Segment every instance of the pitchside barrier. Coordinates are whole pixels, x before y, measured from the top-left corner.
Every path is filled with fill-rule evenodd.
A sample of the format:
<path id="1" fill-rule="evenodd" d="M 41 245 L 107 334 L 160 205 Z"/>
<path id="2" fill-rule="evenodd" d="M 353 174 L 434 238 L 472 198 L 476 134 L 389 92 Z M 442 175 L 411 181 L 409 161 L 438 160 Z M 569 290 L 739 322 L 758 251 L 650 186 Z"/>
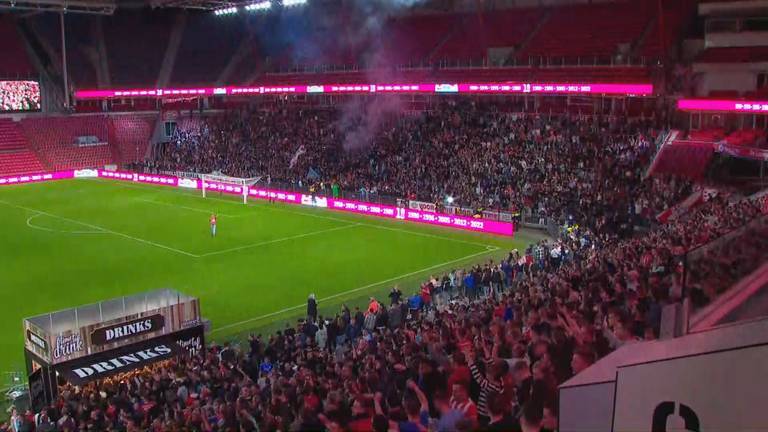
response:
<path id="1" fill-rule="evenodd" d="M 723 325 L 672 339 L 640 342 L 623 346 L 559 386 L 559 431 L 564 432 L 582 432 L 605 431 L 626 432 L 649 431 L 656 432 L 689 431 L 752 431 L 765 430 L 768 423 L 768 412 L 765 408 L 768 381 L 768 318 Z"/>
<path id="2" fill-rule="evenodd" d="M 201 179 L 154 174 L 144 174 L 122 171 L 112 171 L 97 169 L 81 169 L 47 173 L 0 177 L 0 186 L 30 183 L 73 178 L 101 178 L 190 189 L 203 189 L 239 196 L 246 194 L 249 198 L 268 199 L 285 203 L 315 207 L 405 221 L 505 236 L 514 236 L 514 223 L 460 215 L 445 214 L 375 203 L 340 199 L 303 193 L 237 185 L 206 181 L 204 186 Z"/>
<path id="3" fill-rule="evenodd" d="M 126 373 L 179 356 L 195 355 L 204 349 L 204 323 L 201 317 L 199 299 L 168 289 L 163 289 L 115 299 L 27 318 L 23 321 L 24 333 L 24 348 L 29 386 L 31 407 L 37 411 L 54 401 L 62 384 L 82 385 L 106 379 L 124 378 Z"/>

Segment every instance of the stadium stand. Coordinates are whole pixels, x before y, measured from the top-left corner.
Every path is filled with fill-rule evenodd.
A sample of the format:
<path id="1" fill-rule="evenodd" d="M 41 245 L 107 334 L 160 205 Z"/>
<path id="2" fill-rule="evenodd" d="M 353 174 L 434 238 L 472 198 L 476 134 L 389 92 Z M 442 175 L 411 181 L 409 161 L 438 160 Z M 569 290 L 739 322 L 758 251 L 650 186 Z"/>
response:
<path id="1" fill-rule="evenodd" d="M 44 172 L 45 168 L 37 157 L 34 152 L 28 151 L 19 151 L 15 152 L 0 152 L 0 174 L 5 175 L 12 175 Z"/>
<path id="2" fill-rule="evenodd" d="M 709 48 L 705 50 L 696 58 L 696 62 L 701 63 L 737 63 L 760 62 L 768 61 L 768 47 L 725 47 L 721 48 Z"/>
<path id="3" fill-rule="evenodd" d="M 19 35 L 12 17 L 9 15 L 0 15 L 0 50 L 3 54 L 3 59 L 0 63 L 0 78 L 11 79 L 27 78 L 36 75 L 23 43 Z"/>
<path id="4" fill-rule="evenodd" d="M 557 239 L 542 241 L 523 251 L 511 251 L 507 259 L 431 276 L 412 294 L 393 289 L 387 302 L 371 298 L 368 308 L 341 308 L 325 316 L 308 307 L 307 317 L 269 337 L 251 334 L 247 347 L 215 344 L 196 356 L 163 362 L 130 375 L 143 385 L 123 385 L 117 379 L 88 385 L 77 391 L 63 391 L 57 402 L 41 413 L 42 421 L 67 427 L 78 423 L 97 430 L 123 426 L 156 431 L 183 428 L 206 430 L 374 430 L 440 423 L 447 431 L 496 427 L 511 430 L 555 430 L 557 426 L 557 384 L 590 367 L 598 359 L 623 346 L 658 338 L 662 308 L 678 300 L 683 293 L 678 269 L 680 256 L 760 218 L 760 202 L 718 195 L 688 215 L 640 235 L 618 240 L 597 224 L 594 229 L 569 227 Z M 736 247 L 730 240 L 717 248 L 735 262 L 765 247 L 763 235 Z M 692 291 L 704 304 L 719 291 L 699 283 L 699 264 L 692 265 L 696 271 Z M 33 422 L 33 414 L 14 414 L 20 422 Z M 542 300 L 544 295 L 557 300 L 547 307 Z M 750 272 L 746 266 L 731 275 Z"/>
<path id="5" fill-rule="evenodd" d="M 523 58 L 533 56 L 556 57 L 596 57 L 609 58 L 618 53 L 619 44 L 632 44 L 641 34 L 651 16 L 651 12 L 645 2 L 627 2 L 618 4 L 598 4 L 579 6 L 566 6 L 555 8 L 547 21 L 519 56 Z"/>
<path id="6" fill-rule="evenodd" d="M 489 208 L 535 208 L 536 212 L 559 216 L 574 198 L 570 192 L 578 186 L 583 199 L 619 192 L 591 190 L 590 184 L 598 184 L 614 170 L 621 170 L 622 164 L 612 166 L 602 165 L 603 158 L 593 158 L 596 153 L 618 158 L 623 152 L 634 152 L 634 164 L 650 161 L 652 132 L 642 121 L 621 125 L 607 120 L 577 121 L 573 118 L 549 119 L 553 128 L 548 136 L 539 136 L 544 127 L 541 119 L 531 116 L 521 119 L 512 113 L 497 112 L 494 106 L 473 106 L 466 100 L 457 105 L 444 104 L 428 113 L 398 118 L 395 123 L 373 135 L 349 133 L 357 138 L 348 140 L 338 133 L 337 119 L 346 115 L 343 107 L 328 109 L 283 108 L 241 112 L 236 115 L 205 117 L 203 125 L 186 130 L 180 123 L 178 136 L 149 162 L 147 168 L 154 170 L 210 172 L 219 170 L 230 175 L 243 176 L 271 174 L 273 180 L 294 184 L 311 168 L 326 182 L 337 181 L 347 191 L 369 190 L 372 195 L 411 196 L 430 202 L 442 201 L 449 194 L 461 205 Z M 556 160 L 561 151 L 571 154 L 570 162 L 591 167 L 590 174 L 582 173 L 582 169 Z M 354 154 L 345 152 L 344 148 L 364 146 L 355 139 L 371 139 L 374 145 Z M 550 181 L 545 175 L 550 165 L 563 167 L 563 177 Z M 289 162 L 300 144 L 306 147 L 306 154 L 291 168 Z M 601 139 L 592 134 L 601 126 L 609 129 L 617 128 L 614 133 Z M 515 145 L 509 144 L 509 136 L 525 136 L 529 138 Z M 578 179 L 586 175 L 595 177 L 592 182 L 581 183 Z M 425 160 L 434 160 L 429 171 L 423 168 Z M 362 115 L 366 108 L 355 107 L 355 116 Z M 287 124 L 305 124 L 305 128 L 283 127 Z M 439 125 L 454 124 L 448 132 Z M 586 129 L 577 133 L 579 123 Z M 237 135 L 241 140 L 239 145 L 233 140 Z M 631 148 L 627 134 L 636 147 Z M 287 141 L 291 146 L 278 146 Z M 218 130 L 225 134 L 211 134 Z"/>
<path id="7" fill-rule="evenodd" d="M 152 114 L 148 115 L 140 115 L 117 115 L 109 118 L 109 142 L 115 149 L 118 156 L 116 162 L 123 164 L 128 164 L 143 161 L 147 152 L 154 128 L 157 115 Z"/>
<path id="8" fill-rule="evenodd" d="M 175 85 L 191 85 L 215 82 L 221 72 L 237 48 L 243 36 L 243 31 L 241 27 L 230 22 L 220 20 L 208 14 L 190 14 L 187 18 L 182 41 L 176 56 L 171 82 Z"/>
<path id="9" fill-rule="evenodd" d="M 664 4 L 661 14 L 657 13 L 647 34 L 646 34 L 639 51 L 642 56 L 653 59 L 666 59 L 670 53 L 669 50 L 679 39 L 681 31 L 684 27 L 689 15 L 690 1 L 682 1 L 677 4 L 670 2 Z"/>
<path id="10" fill-rule="evenodd" d="M 737 150 L 741 148 L 748 148 L 763 149 L 768 148 L 766 144 L 766 131 L 757 129 L 739 129 L 729 133 L 722 129 L 706 129 L 690 131 L 685 135 L 680 135 L 670 143 L 661 147 L 649 170 L 649 174 L 667 174 L 680 176 L 696 180 L 702 179 L 716 151 L 720 151 L 719 146 L 725 146 Z"/>
<path id="11" fill-rule="evenodd" d="M 306 317 L 271 335 L 250 335 L 247 345 L 213 344 L 199 354 L 180 357 L 80 387 L 65 385 L 54 403 L 37 413 L 12 411 L 11 425 L 0 425 L 0 432 L 29 430 L 112 430 L 141 431 L 376 430 L 557 430 L 558 422 L 557 386 L 625 345 L 655 340 L 662 334 L 662 310 L 688 297 L 697 308 L 708 304 L 767 260 L 766 198 L 702 182 L 719 145 L 767 149 L 765 129 L 707 129 L 682 133 L 656 150 L 668 119 L 658 106 L 651 116 L 630 116 L 616 108 L 608 115 L 596 115 L 597 98 L 538 96 L 535 112 L 522 112 L 520 99 L 447 97 L 440 101 L 395 101 L 391 109 L 362 98 L 312 100 L 287 97 L 231 108 L 228 101 L 210 101 L 217 111 L 192 114 L 198 100 L 169 101 L 158 114 L 156 101 L 112 100 L 112 107 L 122 111 L 149 110 L 153 113 L 27 117 L 18 122 L 0 118 L 0 175 L 121 164 L 151 172 L 217 172 L 240 177 L 268 176 L 276 188 L 327 193 L 329 184 L 339 184 L 344 198 L 394 202 L 407 198 L 440 205 L 447 200 L 469 209 L 507 211 L 548 230 L 549 236 L 501 259 L 424 277 L 418 289 L 403 293 L 394 287 L 387 301 L 371 298 L 367 308 L 341 307 L 325 316 L 308 306 Z M 647 82 L 651 73 L 647 67 L 610 66 L 513 67 L 472 69 L 402 68 L 393 79 L 394 65 L 487 60 L 489 47 L 513 47 L 518 61 L 539 56 L 613 58 L 623 49 L 649 57 L 663 57 L 677 40 L 686 17 L 677 10 L 665 11 L 663 38 L 653 2 L 638 1 L 466 15 L 451 13 L 390 18 L 383 27 L 384 39 L 335 44 L 332 27 L 301 28 L 297 33 L 316 42 L 310 48 L 290 38 L 268 47 L 257 34 L 229 78 L 269 85 L 366 83 L 386 77 L 405 83 L 446 81 Z M 128 39 L 136 26 L 145 26 L 141 13 L 104 18 L 109 67 L 113 84 L 154 86 L 170 34 L 162 16 L 146 24 L 146 33 Z M 171 76 L 172 85 L 209 84 L 218 78 L 245 39 L 244 23 L 190 15 Z M 88 64 L 90 18 L 76 18 L 73 69 L 77 85 L 97 85 L 95 71 Z M 703 52 L 697 62 L 719 63 L 752 61 L 752 50 L 711 48 Z M 305 73 L 257 73 L 315 65 L 372 65 L 368 71 Z M 149 148 L 158 118 L 177 121 L 177 130 L 168 141 Z M 350 17 L 340 16 L 339 33 L 349 31 Z M 8 26 L 0 16 L 0 50 Z M 590 114 L 547 115 L 578 110 L 584 105 Z M 381 47 L 371 59 L 365 52 L 371 45 Z M 692 197 L 684 211 L 672 211 Z M 421 111 L 406 112 L 421 102 Z"/>
<path id="12" fill-rule="evenodd" d="M 338 67 L 376 70 L 396 66 L 483 62 L 487 60 L 488 48 L 518 48 L 546 16 L 541 10 L 515 9 L 479 15 L 450 13 L 392 17 L 383 24 L 383 37 L 363 34 L 349 14 L 341 13 L 321 23 L 312 23 L 293 16 L 283 17 L 284 23 L 292 23 L 294 31 L 287 33 L 257 18 L 252 29 L 243 19 L 224 20 L 198 13 L 189 13 L 168 85 L 194 85 L 215 83 L 245 38 L 253 39 L 248 54 L 238 61 L 229 81 L 236 83 L 257 75 L 259 71 L 274 72 L 318 68 Z M 93 88 L 99 85 L 95 68 L 106 60 L 112 86 L 144 86 L 156 83 L 167 48 L 172 27 L 178 24 L 172 12 L 121 11 L 110 17 L 71 16 L 67 30 L 71 80 L 80 88 Z M 589 64 L 597 58 L 615 55 L 619 44 L 635 42 L 649 18 L 644 6 L 622 6 L 609 4 L 556 8 L 543 27 L 523 50 L 516 52 L 511 60 L 526 65 L 529 57 L 584 57 L 584 63 Z M 48 15 L 25 18 L 59 59 L 61 54 L 56 18 Z M 105 39 L 106 59 L 100 58 L 92 37 L 97 19 L 101 21 Z M 605 20 L 616 11 L 629 19 L 629 24 L 615 25 L 622 20 Z M 547 72 L 534 69 L 519 74 L 529 75 Z M 574 72 L 565 70 L 557 73 L 566 76 Z M 61 60 L 53 59 L 53 66 L 57 67 Z M 132 32 L 140 25 L 142 32 Z"/>
<path id="13" fill-rule="evenodd" d="M 26 140 L 20 130 L 16 122 L 8 119 L 0 119 L 0 174 L 5 175 L 10 175 L 28 173 L 37 173 L 45 171 L 44 166 L 37 157 L 29 148 Z"/>
<path id="14" fill-rule="evenodd" d="M 90 167 L 99 167 L 113 162 L 114 158 L 110 146 L 107 142 L 108 136 L 108 119 L 103 116 L 72 116 L 66 117 L 27 118 L 21 121 L 21 129 L 27 140 L 35 150 L 48 163 L 50 170 L 76 169 Z M 96 136 L 100 141 L 102 145 L 78 146 L 76 141 L 78 136 Z"/>
<path id="15" fill-rule="evenodd" d="M 0 119 L 0 152 L 4 152 L 25 150 L 27 146 L 26 141 L 23 136 L 18 130 L 16 123 L 9 119 Z"/>
<path id="16" fill-rule="evenodd" d="M 35 118 L 23 119 L 20 123 L 25 138 L 50 166 L 50 170 L 72 169 L 103 166 L 111 163 L 128 164 L 144 160 L 154 129 L 157 116 L 153 114 L 120 114 L 112 116 L 93 115 Z M 78 137 L 96 137 L 97 145 L 77 145 Z"/>
<path id="17" fill-rule="evenodd" d="M 160 69 L 168 42 L 172 21 L 170 16 L 156 11 L 142 11 L 134 12 L 130 11 L 103 18 L 104 23 L 105 43 L 107 47 L 112 86 L 140 86 L 153 85 L 157 80 Z M 216 78 L 209 78 L 210 82 Z"/>
<path id="18" fill-rule="evenodd" d="M 383 33 L 386 37 L 377 42 L 381 44 L 381 53 L 379 57 L 371 60 L 370 67 L 383 66 L 417 64 L 425 62 L 430 54 L 447 35 L 461 23 L 460 17 L 454 14 L 445 14 L 443 15 L 430 15 L 398 17 L 389 21 L 385 27 Z"/>
<path id="19" fill-rule="evenodd" d="M 67 16 L 66 21 L 67 54 L 69 77 L 73 84 L 80 88 L 95 88 L 99 85 L 93 61 L 95 52 L 92 33 L 93 20 L 97 18 L 74 14 Z M 47 54 L 50 58 L 50 66 L 58 75 L 62 75 L 61 66 L 61 39 L 59 17 L 54 14 L 35 14 L 25 18 L 25 22 L 33 29 L 34 34 L 41 39 Z"/>
<path id="20" fill-rule="evenodd" d="M 460 68 L 450 69 L 403 69 L 394 74 L 388 69 L 360 71 L 313 73 L 265 73 L 248 84 L 261 85 L 296 85 L 305 84 L 309 81 L 318 84 L 339 84 L 381 82 L 388 80 L 401 83 L 423 83 L 444 81 L 453 82 L 529 82 L 533 81 L 546 82 L 592 82 L 609 83 L 613 82 L 630 83 L 641 83 L 649 81 L 649 71 L 646 67 L 598 66 L 594 67 L 527 67 L 464 69 Z"/>
<path id="21" fill-rule="evenodd" d="M 432 61 L 447 60 L 464 62 L 487 59 L 489 48 L 500 47 L 517 48 L 533 30 L 545 14 L 540 10 L 521 9 L 521 10 L 496 11 L 492 13 L 476 14 L 467 14 L 461 18 L 462 25 L 459 30 L 451 33 L 449 38 L 429 57 Z"/>
<path id="22" fill-rule="evenodd" d="M 663 147 L 659 152 L 654 161 L 649 173 L 653 175 L 676 175 L 696 180 L 702 180 L 708 166 L 714 155 L 714 149 L 711 143 L 689 142 L 679 141 Z"/>

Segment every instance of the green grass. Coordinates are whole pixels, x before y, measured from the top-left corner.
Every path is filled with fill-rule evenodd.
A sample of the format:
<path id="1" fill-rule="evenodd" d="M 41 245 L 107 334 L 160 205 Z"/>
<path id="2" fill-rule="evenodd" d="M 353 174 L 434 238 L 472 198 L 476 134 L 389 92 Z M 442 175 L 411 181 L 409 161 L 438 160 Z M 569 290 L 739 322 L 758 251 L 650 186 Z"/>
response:
<path id="1" fill-rule="evenodd" d="M 522 248 L 541 237 L 536 233 L 520 232 L 512 239 L 335 212 L 329 210 L 254 201 L 245 206 L 235 198 L 216 195 L 201 199 L 199 192 L 94 179 L 0 187 L 0 306 L 0 372 L 23 371 L 22 318 L 157 288 L 172 288 L 200 298 L 203 315 L 213 322 L 213 340 L 233 339 L 252 331 L 265 331 L 303 314 L 308 293 L 316 293 L 323 313 L 337 310 L 340 303 L 359 304 L 370 295 L 383 296 L 396 282 L 409 294 L 429 275 L 503 256 L 513 248 Z M 211 239 L 207 220 L 212 211 L 219 215 L 218 237 Z"/>

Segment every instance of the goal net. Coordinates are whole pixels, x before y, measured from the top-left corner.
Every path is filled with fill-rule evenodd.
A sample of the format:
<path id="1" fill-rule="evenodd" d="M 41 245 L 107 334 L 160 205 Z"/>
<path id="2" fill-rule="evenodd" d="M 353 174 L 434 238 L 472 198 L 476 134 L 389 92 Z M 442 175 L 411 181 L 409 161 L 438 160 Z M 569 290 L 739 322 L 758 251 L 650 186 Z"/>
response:
<path id="1" fill-rule="evenodd" d="M 231 177 L 219 174 L 201 174 L 200 177 L 202 185 L 202 196 L 206 197 L 206 191 L 216 191 L 234 194 L 236 193 L 241 195 L 243 199 L 243 204 L 247 203 L 249 189 L 260 181 L 262 176 L 250 178 L 245 178 Z"/>

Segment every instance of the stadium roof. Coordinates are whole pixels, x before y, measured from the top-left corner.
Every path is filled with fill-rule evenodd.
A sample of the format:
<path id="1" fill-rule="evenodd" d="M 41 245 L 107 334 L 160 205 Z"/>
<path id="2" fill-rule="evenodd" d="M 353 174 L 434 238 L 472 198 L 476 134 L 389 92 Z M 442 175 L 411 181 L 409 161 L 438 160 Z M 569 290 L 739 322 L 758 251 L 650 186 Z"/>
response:
<path id="1" fill-rule="evenodd" d="M 58 12 L 109 15 L 113 13 L 117 6 L 116 0 L 0 0 L 0 10 L 12 11 L 16 10 L 23 11 Z"/>

